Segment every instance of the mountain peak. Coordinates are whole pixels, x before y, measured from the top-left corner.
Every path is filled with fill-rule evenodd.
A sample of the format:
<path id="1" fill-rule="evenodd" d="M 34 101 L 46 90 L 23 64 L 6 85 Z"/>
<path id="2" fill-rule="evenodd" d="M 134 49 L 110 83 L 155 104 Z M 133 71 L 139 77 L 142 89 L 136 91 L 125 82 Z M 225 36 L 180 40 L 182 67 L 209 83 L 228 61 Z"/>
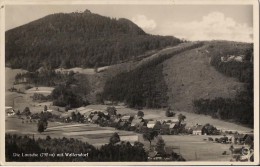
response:
<path id="1" fill-rule="evenodd" d="M 119 63 L 125 61 L 144 53 L 149 50 L 158 49 L 164 47 L 178 44 L 180 40 L 174 37 L 169 37 L 155 36 L 147 34 L 139 27 L 131 21 L 127 19 L 116 19 L 92 13 L 87 9 L 83 12 L 61 13 L 52 14 L 24 25 L 7 31 L 6 34 L 6 63 L 15 68 L 22 68 L 34 70 L 39 68 L 44 63 L 50 63 L 52 68 L 63 67 L 67 68 L 80 66 L 81 67 L 93 67 L 97 64 L 100 66 L 104 66 Z"/>

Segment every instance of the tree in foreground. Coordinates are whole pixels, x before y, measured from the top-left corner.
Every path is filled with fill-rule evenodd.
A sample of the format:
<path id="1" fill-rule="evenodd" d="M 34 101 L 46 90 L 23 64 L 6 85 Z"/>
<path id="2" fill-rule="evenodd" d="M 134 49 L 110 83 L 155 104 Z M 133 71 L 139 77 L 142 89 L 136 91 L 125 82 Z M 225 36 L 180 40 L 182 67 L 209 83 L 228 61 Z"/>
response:
<path id="1" fill-rule="evenodd" d="M 115 132 L 111 137 L 110 140 L 110 144 L 114 144 L 120 141 L 120 135 L 119 137 L 118 133 Z"/>
<path id="2" fill-rule="evenodd" d="M 44 132 L 45 128 L 44 123 L 43 121 L 39 121 L 38 124 L 38 132 L 40 133 Z"/>
<path id="3" fill-rule="evenodd" d="M 161 136 L 158 136 L 158 139 L 156 144 L 156 148 L 155 148 L 157 152 L 163 155 L 165 154 L 165 143 Z"/>
<path id="4" fill-rule="evenodd" d="M 158 134 L 157 131 L 148 131 L 144 133 L 143 132 L 143 136 L 144 140 L 145 140 L 149 141 L 150 145 L 150 151 L 151 149 L 151 145 L 152 139 L 153 141 L 155 137 L 159 135 Z"/>

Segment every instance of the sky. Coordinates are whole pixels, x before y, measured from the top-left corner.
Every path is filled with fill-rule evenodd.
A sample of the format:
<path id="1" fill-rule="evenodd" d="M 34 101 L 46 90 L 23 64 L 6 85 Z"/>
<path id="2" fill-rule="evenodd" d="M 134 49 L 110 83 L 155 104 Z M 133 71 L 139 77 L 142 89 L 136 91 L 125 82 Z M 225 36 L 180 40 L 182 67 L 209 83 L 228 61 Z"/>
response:
<path id="1" fill-rule="evenodd" d="M 83 11 L 87 9 L 94 13 L 115 18 L 126 18 L 132 21 L 144 30 L 145 32 L 156 35 L 168 35 L 192 41 L 199 40 L 226 40 L 246 42 L 253 42 L 253 5 L 171 5 L 167 5 L 7 5 L 5 9 L 6 20 L 5 23 L 6 30 L 8 30 L 54 13 L 67 13 Z"/>

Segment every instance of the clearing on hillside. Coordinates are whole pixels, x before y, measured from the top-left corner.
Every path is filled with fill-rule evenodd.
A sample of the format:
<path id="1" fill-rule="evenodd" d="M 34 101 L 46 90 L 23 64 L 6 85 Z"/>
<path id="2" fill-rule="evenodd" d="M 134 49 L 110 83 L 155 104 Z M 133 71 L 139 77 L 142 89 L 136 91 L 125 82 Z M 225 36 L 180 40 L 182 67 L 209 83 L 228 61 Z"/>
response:
<path id="1" fill-rule="evenodd" d="M 243 89 L 244 84 L 238 81 L 238 79 L 228 77 L 221 73 L 217 71 L 214 67 L 210 65 L 210 52 L 207 51 L 207 45 L 187 51 L 174 56 L 163 63 L 163 73 L 168 89 L 168 104 L 177 110 L 186 111 L 192 111 L 193 109 L 192 100 L 202 98 L 207 98 L 212 99 L 216 97 L 231 98 L 235 96 L 236 92 Z"/>

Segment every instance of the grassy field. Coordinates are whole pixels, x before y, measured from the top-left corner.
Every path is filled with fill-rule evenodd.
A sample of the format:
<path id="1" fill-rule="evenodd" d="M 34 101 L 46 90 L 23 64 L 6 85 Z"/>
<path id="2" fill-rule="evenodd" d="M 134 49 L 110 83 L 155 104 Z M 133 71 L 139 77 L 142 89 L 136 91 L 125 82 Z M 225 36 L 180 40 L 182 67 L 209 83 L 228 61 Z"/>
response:
<path id="1" fill-rule="evenodd" d="M 237 91 L 243 89 L 244 84 L 238 81 L 238 79 L 228 77 L 221 73 L 217 71 L 214 67 L 210 65 L 210 54 L 207 50 L 207 45 L 196 49 L 189 50 L 180 54 L 174 56 L 163 63 L 164 68 L 163 72 L 164 76 L 168 89 L 168 98 L 169 96 L 168 104 L 177 110 L 186 111 L 190 112 L 193 111 L 192 100 L 202 98 L 207 98 L 212 99 L 216 97 L 224 97 L 222 98 L 230 97 L 230 98 L 234 97 Z"/>
<path id="2" fill-rule="evenodd" d="M 214 143 L 209 141 L 205 141 L 202 139 L 206 139 L 211 136 L 192 136 L 194 135 L 186 136 L 168 136 L 164 135 L 163 138 L 168 146 L 172 146 L 179 149 L 175 149 L 175 152 L 180 153 L 186 160 L 193 161 L 229 161 L 232 157 L 231 158 L 231 153 L 229 150 L 230 144 L 224 144 Z M 229 155 L 222 155 L 222 154 L 225 150 L 228 154 Z M 217 136 L 213 137 L 214 138 Z"/>

